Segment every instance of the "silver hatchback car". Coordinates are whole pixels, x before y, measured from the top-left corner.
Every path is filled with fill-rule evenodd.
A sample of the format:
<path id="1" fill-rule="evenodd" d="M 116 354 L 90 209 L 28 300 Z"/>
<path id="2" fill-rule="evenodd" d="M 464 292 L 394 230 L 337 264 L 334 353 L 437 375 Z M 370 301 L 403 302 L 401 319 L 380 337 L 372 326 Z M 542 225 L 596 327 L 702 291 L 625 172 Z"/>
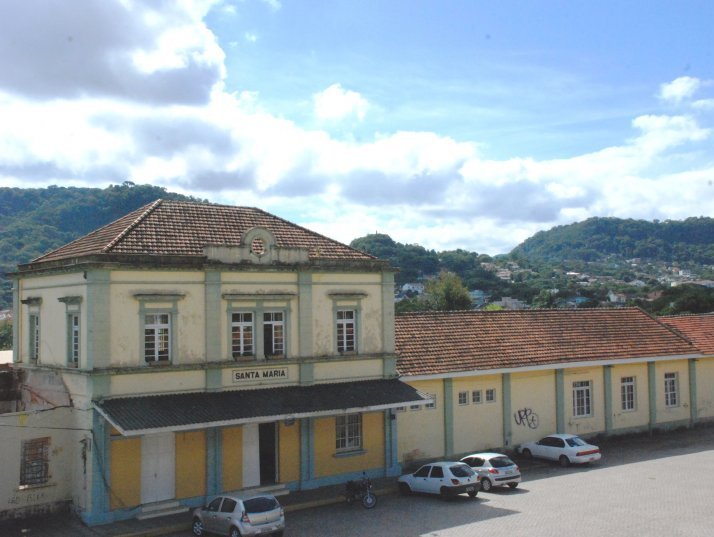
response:
<path id="1" fill-rule="evenodd" d="M 244 537 L 270 534 L 281 537 L 285 527 L 285 521 L 283 509 L 275 497 L 269 494 L 260 494 L 245 496 L 237 495 L 216 497 L 207 505 L 193 510 L 192 527 L 194 535 L 201 536 L 206 532 L 233 537 Z"/>

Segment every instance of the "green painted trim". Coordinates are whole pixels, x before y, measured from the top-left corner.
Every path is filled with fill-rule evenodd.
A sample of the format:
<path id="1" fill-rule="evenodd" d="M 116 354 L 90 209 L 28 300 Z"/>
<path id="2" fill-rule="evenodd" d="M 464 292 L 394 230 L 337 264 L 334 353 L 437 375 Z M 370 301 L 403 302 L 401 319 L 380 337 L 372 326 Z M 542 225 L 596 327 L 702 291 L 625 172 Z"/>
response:
<path id="1" fill-rule="evenodd" d="M 90 376 L 92 385 L 91 388 L 91 394 L 92 400 L 97 400 L 111 395 L 111 375 L 107 374 L 94 374 Z"/>
<path id="2" fill-rule="evenodd" d="M 656 376 L 656 366 L 655 362 L 647 362 L 648 370 L 648 386 L 649 408 L 649 428 L 651 429 L 657 427 L 657 399 Z"/>
<path id="3" fill-rule="evenodd" d="M 395 288 L 395 280 L 393 272 L 382 272 L 382 309 L 383 353 L 395 353 L 395 332 L 394 328 L 395 320 L 394 294 Z"/>
<path id="4" fill-rule="evenodd" d="M 205 430 L 206 438 L 206 474 L 207 478 L 206 483 L 206 496 L 212 496 L 221 493 L 220 480 L 223 472 L 222 455 L 222 443 L 219 429 L 215 428 Z"/>
<path id="5" fill-rule="evenodd" d="M 511 397 L 511 373 L 504 373 L 502 376 L 502 410 L 503 414 L 502 418 L 503 424 L 503 446 L 507 448 L 511 446 L 512 436 L 512 429 L 511 416 L 512 412 Z"/>
<path id="6" fill-rule="evenodd" d="M 313 288 L 312 273 L 308 272 L 298 272 L 298 321 L 299 331 L 298 352 L 300 357 L 308 357 L 313 355 L 313 305 L 312 294 Z"/>
<path id="7" fill-rule="evenodd" d="M 385 456 L 384 475 L 389 476 L 397 474 L 400 468 L 398 458 L 398 432 L 396 415 L 393 410 L 385 410 L 383 414 L 384 418 Z"/>
<path id="8" fill-rule="evenodd" d="M 206 361 L 217 361 L 222 358 L 221 353 L 220 314 L 221 298 L 221 272 L 212 270 L 206 270 L 204 283 L 205 287 L 205 318 L 204 322 L 205 340 L 205 355 Z"/>
<path id="9" fill-rule="evenodd" d="M 310 362 L 301 362 L 299 365 L 299 383 L 302 385 L 310 385 L 314 383 L 314 364 Z"/>
<path id="10" fill-rule="evenodd" d="M 453 454 L 454 444 L 453 432 L 454 426 L 454 417 L 453 408 L 454 404 L 453 395 L 453 379 L 449 378 L 444 379 L 444 457 Z"/>
<path id="11" fill-rule="evenodd" d="M 96 410 L 92 410 L 92 433 L 93 445 L 91 450 L 92 455 L 91 481 L 90 486 L 91 494 L 90 503 L 88 510 L 91 517 L 96 517 L 109 511 L 109 493 L 107 484 L 110 484 L 110 442 L 107 424 L 103 417 Z"/>
<path id="12" fill-rule="evenodd" d="M 690 419 L 692 425 L 698 422 L 698 409 L 697 386 L 697 359 L 689 359 L 688 362 L 689 384 Z"/>
<path id="13" fill-rule="evenodd" d="M 106 368 L 111 366 L 110 326 L 111 328 L 110 270 L 93 269 L 86 271 L 87 289 L 86 308 L 87 330 L 87 350 L 85 358 L 85 367 L 90 370 L 96 368 Z"/>
<path id="14" fill-rule="evenodd" d="M 313 465 L 314 449 L 314 435 L 313 420 L 310 418 L 300 419 L 300 478 L 302 482 L 308 482 L 314 478 L 314 469 Z"/>
<path id="15" fill-rule="evenodd" d="M 222 389 L 222 368 L 208 367 L 205 372 L 205 386 L 208 391 L 214 391 Z"/>
<path id="16" fill-rule="evenodd" d="M 564 369 L 557 369 L 555 376 L 556 413 L 556 427 L 558 433 L 565 433 L 565 404 L 564 373 Z"/>
<path id="17" fill-rule="evenodd" d="M 224 446 L 224 442 L 223 435 L 224 429 L 218 429 L 216 434 L 215 449 L 215 455 L 216 459 L 214 463 L 215 471 L 215 485 L 217 488 L 216 493 L 224 492 L 224 482 L 223 478 L 224 472 L 223 462 Z"/>
<path id="18" fill-rule="evenodd" d="M 393 378 L 398 376 L 397 371 L 397 357 L 394 355 L 388 355 L 383 358 L 383 378 Z"/>
<path id="19" fill-rule="evenodd" d="M 20 285 L 20 280 L 17 278 L 13 278 L 14 283 L 13 288 L 13 305 L 12 309 L 13 319 L 12 327 L 13 333 L 13 344 L 12 348 L 13 358 L 13 362 L 16 363 L 20 361 L 21 349 L 23 342 L 21 338 L 20 325 L 24 322 L 24 318 L 21 316 L 20 297 L 20 293 L 19 289 Z"/>
<path id="20" fill-rule="evenodd" d="M 606 433 L 610 433 L 613 428 L 613 401 L 612 378 L 612 366 L 608 365 L 603 367 L 604 402 L 605 422 L 605 429 Z"/>

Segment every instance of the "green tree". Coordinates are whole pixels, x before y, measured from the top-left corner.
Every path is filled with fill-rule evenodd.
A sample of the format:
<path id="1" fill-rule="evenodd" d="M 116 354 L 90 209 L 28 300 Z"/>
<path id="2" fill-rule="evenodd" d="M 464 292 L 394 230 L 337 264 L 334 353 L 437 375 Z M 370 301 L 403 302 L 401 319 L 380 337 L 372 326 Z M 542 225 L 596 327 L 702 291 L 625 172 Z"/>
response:
<path id="1" fill-rule="evenodd" d="M 0 324 L 0 350 L 11 350 L 13 345 L 13 332 L 12 323 L 8 321 Z"/>
<path id="2" fill-rule="evenodd" d="M 472 301 L 468 291 L 459 276 L 451 272 L 446 271 L 442 271 L 437 278 L 432 279 L 426 282 L 425 286 L 424 299 L 428 305 L 430 310 L 448 311 L 459 310 L 467 310 L 472 308 Z"/>

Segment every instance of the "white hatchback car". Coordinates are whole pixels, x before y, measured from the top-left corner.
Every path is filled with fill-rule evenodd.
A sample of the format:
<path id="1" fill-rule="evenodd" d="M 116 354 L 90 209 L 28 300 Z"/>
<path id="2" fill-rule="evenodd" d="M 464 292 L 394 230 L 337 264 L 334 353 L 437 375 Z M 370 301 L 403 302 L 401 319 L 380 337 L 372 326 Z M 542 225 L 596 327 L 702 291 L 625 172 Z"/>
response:
<path id="1" fill-rule="evenodd" d="M 446 497 L 454 496 L 465 492 L 472 498 L 477 496 L 480 486 L 477 473 L 467 465 L 461 462 L 451 461 L 441 461 L 423 465 L 414 473 L 403 475 L 398 479 L 399 490 L 403 494 L 414 492 L 436 494 Z"/>
<path id="2" fill-rule="evenodd" d="M 553 434 L 543 438 L 536 442 L 530 442 L 522 444 L 518 447 L 518 452 L 527 458 L 534 457 L 558 461 L 563 466 L 567 466 L 571 464 L 582 464 L 600 460 L 601 456 L 600 450 L 597 446 L 589 444 L 577 435 L 569 434 Z"/>
<path id="3" fill-rule="evenodd" d="M 277 537 L 282 537 L 285 526 L 284 511 L 275 497 L 269 494 L 256 494 L 248 496 L 220 496 L 215 498 L 206 506 L 197 508 L 193 511 L 192 522 L 192 528 L 194 535 L 201 536 L 206 532 L 232 537 L 243 537 L 271 534 Z"/>
<path id="4" fill-rule="evenodd" d="M 476 453 L 468 455 L 462 458 L 461 461 L 467 464 L 478 473 L 482 491 L 487 492 L 491 490 L 494 486 L 508 485 L 512 489 L 516 488 L 521 481 L 521 474 L 518 466 L 507 456 L 503 454 L 490 452 Z"/>

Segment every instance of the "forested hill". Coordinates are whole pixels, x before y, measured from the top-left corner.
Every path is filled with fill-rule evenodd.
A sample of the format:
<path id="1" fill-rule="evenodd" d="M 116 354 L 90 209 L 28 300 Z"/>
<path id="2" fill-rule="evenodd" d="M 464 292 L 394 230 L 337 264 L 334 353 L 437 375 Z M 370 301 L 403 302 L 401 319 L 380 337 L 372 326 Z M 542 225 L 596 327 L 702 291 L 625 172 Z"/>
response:
<path id="1" fill-rule="evenodd" d="M 537 262 L 560 262 L 568 260 L 575 260 L 588 262 L 604 260 L 608 256 L 616 256 L 626 259 L 638 258 L 669 263 L 694 263 L 704 265 L 714 265 L 714 219 L 706 217 L 687 218 L 681 221 L 653 221 L 596 217 L 574 224 L 562 226 L 539 232 L 512 250 L 512 256 L 521 257 Z"/>
<path id="2" fill-rule="evenodd" d="M 96 188 L 52 187 L 37 189 L 0 188 L 0 310 L 12 307 L 11 281 L 6 277 L 6 273 L 16 271 L 17 264 L 27 262 L 115 220 L 124 215 L 159 198 L 180 200 L 197 199 L 168 192 L 163 188 L 146 185 L 135 185 L 129 181 L 119 185 L 113 185 L 103 189 Z"/>

